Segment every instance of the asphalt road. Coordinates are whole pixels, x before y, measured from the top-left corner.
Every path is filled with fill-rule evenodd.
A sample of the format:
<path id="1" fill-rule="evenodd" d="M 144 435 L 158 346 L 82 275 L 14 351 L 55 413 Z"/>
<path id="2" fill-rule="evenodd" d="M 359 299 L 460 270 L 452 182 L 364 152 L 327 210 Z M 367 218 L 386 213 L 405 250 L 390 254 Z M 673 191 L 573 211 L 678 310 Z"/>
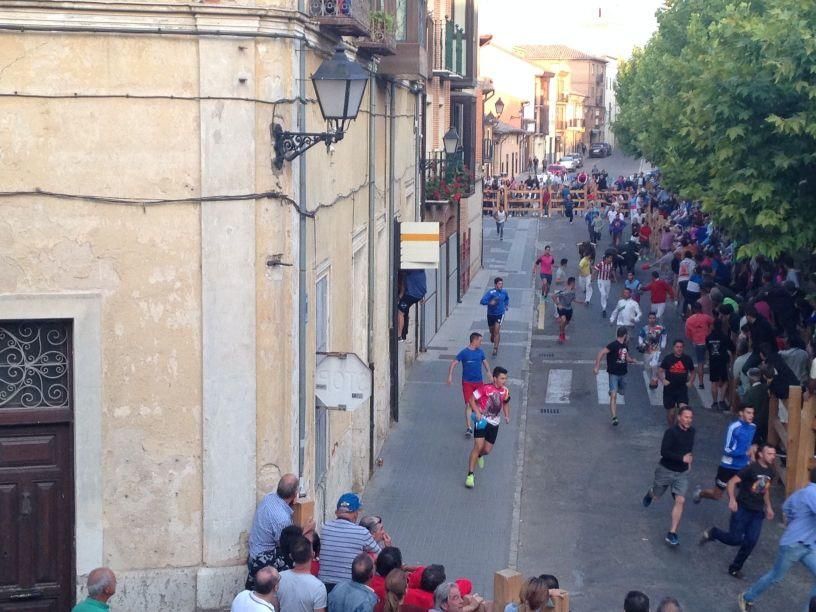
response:
<path id="1" fill-rule="evenodd" d="M 726 569 L 737 550 L 714 542 L 701 549 L 697 543 L 702 530 L 716 524 L 727 529 L 729 514 L 725 500 L 694 505 L 689 498 L 679 532 L 680 546 L 671 549 L 665 542 L 671 505 L 668 496 L 644 510 L 640 502 L 651 482 L 666 421 L 660 398 L 650 398 L 641 366 L 630 366 L 625 404 L 619 407 L 620 426 L 614 429 L 610 423 L 605 372 L 593 375 L 593 361 L 600 348 L 614 339 L 614 328 L 601 317 L 597 290 L 588 308 L 577 304 L 566 346 L 556 344 L 557 325 L 548 311 L 544 330 L 533 332 L 531 347 L 518 568 L 526 575 L 548 573 L 558 576 L 563 587 L 572 593 L 572 611 L 620 611 L 627 590 L 642 590 L 656 603 L 667 594 L 677 597 L 688 611 L 719 612 L 737 610 L 736 595 L 772 566 L 782 529 L 779 519 L 765 524 L 759 544 L 743 568 L 747 580 L 741 581 L 729 576 Z M 690 483 L 711 486 L 716 470 L 723 433 L 731 417 L 703 409 L 712 402 L 706 390 L 690 392 L 697 432 Z M 576 241 L 585 239 L 586 229 L 582 218 L 572 225 L 562 218 L 540 222 L 539 245 L 551 243 L 556 258 L 568 257 L 570 274 L 577 273 Z M 802 609 L 812 584 L 808 572 L 797 566 L 783 584 L 765 593 L 754 610 L 784 612 Z M 683 336 L 677 315 L 670 308 L 665 316 L 670 339 Z M 622 285 L 613 283 L 609 304 L 614 304 Z M 776 506 L 781 506 L 782 488 L 776 487 Z M 598 249 L 608 246 L 608 235 Z M 648 296 L 641 303 L 648 309 Z M 642 282 L 647 272 L 640 271 Z"/>

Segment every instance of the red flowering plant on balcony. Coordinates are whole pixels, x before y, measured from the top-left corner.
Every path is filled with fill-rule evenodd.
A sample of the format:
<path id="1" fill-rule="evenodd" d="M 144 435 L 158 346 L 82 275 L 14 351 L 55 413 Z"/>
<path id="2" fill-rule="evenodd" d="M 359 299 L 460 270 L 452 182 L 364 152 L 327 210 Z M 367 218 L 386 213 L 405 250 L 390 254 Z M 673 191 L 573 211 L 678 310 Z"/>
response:
<path id="1" fill-rule="evenodd" d="M 465 167 L 461 167 L 451 172 L 445 172 L 430 175 L 426 180 L 425 191 L 425 196 L 427 200 L 436 201 L 449 201 L 458 203 L 462 197 L 466 197 L 473 192 L 472 186 L 475 180 L 475 176 Z"/>

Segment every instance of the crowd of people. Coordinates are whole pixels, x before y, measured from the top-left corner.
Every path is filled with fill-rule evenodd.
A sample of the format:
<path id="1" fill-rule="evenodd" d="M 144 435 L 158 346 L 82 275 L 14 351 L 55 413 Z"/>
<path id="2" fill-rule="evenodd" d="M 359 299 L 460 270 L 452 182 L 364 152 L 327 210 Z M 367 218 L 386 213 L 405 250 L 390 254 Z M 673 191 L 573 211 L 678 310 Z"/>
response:
<path id="1" fill-rule="evenodd" d="M 690 405 L 689 388 L 710 386 L 712 403 L 706 408 L 733 416 L 724 436 L 719 465 L 709 488 L 698 482 L 691 496 L 694 503 L 727 499 L 731 516 L 727 530 L 712 525 L 698 538 L 701 546 L 716 542 L 738 549 L 726 572 L 742 579 L 742 569 L 760 538 L 763 522 L 775 517 L 770 492 L 776 475 L 775 462 L 786 450 L 769 443 L 769 403 L 772 396 L 786 401 L 791 387 L 801 386 L 806 393 L 816 392 L 816 295 L 805 293 L 806 280 L 791 256 L 739 258 L 738 241 L 716 226 L 697 203 L 679 198 L 659 186 L 659 174 L 641 174 L 612 181 L 619 193 L 608 195 L 600 186 L 607 183 L 603 173 L 584 180 L 592 197 L 583 213 L 588 239 L 578 244 L 578 279 L 567 273 L 568 258 L 546 246 L 533 262 L 544 303 L 551 302 L 559 325 L 558 342 L 564 343 L 576 303 L 589 310 L 597 291 L 600 316 L 614 328 L 614 339 L 599 350 L 593 367 L 597 375 L 604 360 L 608 379 L 611 427 L 620 425 L 617 397 L 625 393 L 628 366 L 640 363 L 629 347 L 642 354 L 651 390 L 661 388 L 667 423 L 654 476 L 641 502 L 650 508 L 668 492 L 672 496 L 667 545 L 679 546 L 679 529 L 689 488 L 695 441 L 694 410 Z M 493 606 L 477 593 L 465 577 L 450 581 L 442 564 L 406 565 L 379 516 L 363 516 L 360 497 L 348 492 L 337 500 L 335 518 L 317 529 L 313 521 L 294 525 L 293 508 L 298 496 L 299 478 L 287 473 L 258 506 L 250 532 L 245 589 L 236 595 L 231 611 L 324 612 L 488 612 Z M 496 441 L 500 423 L 510 421 L 510 395 L 505 367 L 491 367 L 481 347 L 482 335 L 476 331 L 448 367 L 448 383 L 461 363 L 466 435 L 474 440 L 467 462 L 466 488 L 474 488 L 476 466 L 481 467 Z M 809 485 L 793 494 L 782 506 L 787 523 L 774 567 L 737 596 L 739 608 L 744 612 L 799 561 L 816 577 L 816 470 L 812 470 Z M 553 574 L 530 577 L 505 612 L 529 612 L 550 609 L 565 595 Z M 499 276 L 480 301 L 486 308 L 493 357 L 499 353 L 502 320 L 511 302 Z M 76 612 L 97 609 L 116 592 L 116 577 L 105 567 L 89 575 L 89 599 L 75 607 Z M 649 597 L 631 590 L 622 604 L 625 612 L 650 611 Z M 668 342 L 667 317 L 680 321 L 683 334 Z M 656 608 L 664 612 L 681 611 L 679 602 L 668 596 Z M 621 297 L 610 309 L 609 299 L 612 283 L 622 282 Z M 497 220 L 497 234 L 501 240 L 506 213 Z M 650 276 L 646 284 L 636 278 L 639 269 Z M 816 611 L 816 587 L 809 607 Z M 607 233 L 609 248 L 599 251 Z M 484 384 L 482 370 L 490 374 L 491 381 Z M 403 325 L 411 304 L 405 303 Z"/>

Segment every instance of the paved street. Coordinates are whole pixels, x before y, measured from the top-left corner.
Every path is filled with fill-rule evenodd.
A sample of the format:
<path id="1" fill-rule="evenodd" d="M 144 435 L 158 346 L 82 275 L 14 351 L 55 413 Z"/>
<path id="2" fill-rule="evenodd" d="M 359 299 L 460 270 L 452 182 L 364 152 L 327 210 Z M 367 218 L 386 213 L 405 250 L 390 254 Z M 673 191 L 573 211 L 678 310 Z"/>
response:
<path id="1" fill-rule="evenodd" d="M 402 399 L 401 422 L 394 427 L 382 455 L 384 461 L 365 491 L 366 512 L 380 514 L 408 563 L 444 563 L 450 576 L 468 576 L 480 592 L 491 595 L 493 571 L 513 565 L 527 575 L 552 572 L 571 593 L 573 611 L 618 610 L 628 589 L 641 589 L 655 601 L 668 594 L 678 597 L 690 611 L 736 611 L 736 594 L 772 566 L 782 529 L 779 519 L 765 525 L 760 543 L 744 567 L 746 582 L 729 577 L 725 570 L 736 551 L 714 542 L 702 550 L 696 544 L 701 530 L 714 524 L 727 528 L 728 513 L 725 501 L 688 504 L 680 530 L 681 546 L 672 550 L 662 541 L 668 528 L 670 503 L 667 497 L 645 510 L 639 502 L 651 482 L 666 421 L 659 396 L 650 397 L 641 366 L 631 367 L 624 404 L 619 407 L 620 427 L 610 427 L 605 371 L 596 379 L 591 367 L 598 350 L 613 339 L 613 326 L 601 318 L 597 290 L 589 308 L 577 304 L 565 347 L 556 343 L 557 327 L 549 309 L 543 330 L 531 330 L 534 301 L 530 273 L 536 245 L 552 244 L 555 258 L 568 257 L 570 274 L 577 273 L 577 242 L 586 236 L 582 217 L 572 225 L 562 218 L 537 220 L 515 217 L 508 220 L 505 242 L 496 242 L 494 224 L 486 222 L 485 266 L 462 303 L 413 368 Z M 504 276 L 512 301 L 500 356 L 490 362 L 508 367 L 513 401 L 512 423 L 502 426 L 497 445 L 484 470 L 478 471 L 475 491 L 462 486 L 470 441 L 464 439 L 460 387 L 444 385 L 448 363 L 474 329 L 486 333 L 483 309 L 477 301 L 496 273 Z M 701 409 L 711 403 L 708 391 L 692 390 L 697 438 L 691 483 L 710 486 L 719 458 L 718 451 L 729 417 Z M 776 611 L 799 610 L 810 588 L 810 577 L 797 566 L 783 585 L 767 593 L 755 610 Z M 638 165 L 617 154 L 598 163 L 611 163 L 610 173 L 632 172 Z M 666 313 L 670 339 L 683 334 L 673 310 Z M 614 285 L 609 304 L 615 304 L 621 283 Z"/>

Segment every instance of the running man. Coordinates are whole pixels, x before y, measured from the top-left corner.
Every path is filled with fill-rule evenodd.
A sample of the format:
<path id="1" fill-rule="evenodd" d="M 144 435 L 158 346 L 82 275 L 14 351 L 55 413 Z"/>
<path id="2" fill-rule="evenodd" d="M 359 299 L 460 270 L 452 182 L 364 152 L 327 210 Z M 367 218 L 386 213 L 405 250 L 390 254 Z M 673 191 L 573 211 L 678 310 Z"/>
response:
<path id="1" fill-rule="evenodd" d="M 662 318 L 666 307 L 667 297 L 674 299 L 675 297 L 674 290 L 670 284 L 661 278 L 659 272 L 656 270 L 652 272 L 652 281 L 642 287 L 642 291 L 647 291 L 651 292 L 651 303 L 650 310 L 656 313 L 658 319 Z"/>
<path id="2" fill-rule="evenodd" d="M 688 472 L 693 460 L 692 452 L 694 443 L 695 430 L 692 426 L 693 412 L 689 406 L 683 405 L 679 410 L 676 424 L 665 431 L 661 446 L 661 459 L 655 471 L 653 484 L 642 500 L 642 506 L 648 507 L 663 495 L 667 489 L 671 491 L 674 502 L 671 514 L 671 527 L 664 540 L 671 546 L 680 545 L 677 533 L 682 516 L 688 484 Z"/>
<path id="3" fill-rule="evenodd" d="M 784 502 L 783 511 L 788 525 L 780 540 L 777 558 L 773 568 L 759 579 L 746 591 L 738 596 L 739 609 L 743 612 L 753 610 L 753 603 L 765 591 L 782 580 L 795 563 L 800 562 L 816 577 L 816 467 L 810 471 L 810 482 L 806 487 L 795 492 Z M 814 586 L 810 597 L 816 596 L 816 586 Z"/>
<path id="4" fill-rule="evenodd" d="M 590 252 L 585 252 L 578 262 L 578 282 L 580 290 L 584 292 L 585 296 L 584 304 L 588 307 L 592 296 L 592 277 L 593 257 Z"/>
<path id="5" fill-rule="evenodd" d="M 549 288 L 552 284 L 553 280 L 553 267 L 555 259 L 551 253 L 551 249 L 550 245 L 546 245 L 542 254 L 535 260 L 533 268 L 533 276 L 535 276 L 537 265 L 539 268 L 539 276 L 542 284 L 541 289 L 542 297 L 546 298 L 549 292 Z"/>
<path id="6" fill-rule="evenodd" d="M 657 315 L 655 312 L 650 312 L 647 320 L 647 324 L 642 327 L 638 339 L 639 348 L 644 354 L 644 365 L 647 367 L 650 378 L 649 388 L 653 390 L 658 387 L 658 370 L 660 359 L 661 351 L 665 349 L 667 341 L 667 336 L 665 328 L 657 322 Z"/>
<path id="7" fill-rule="evenodd" d="M 706 339 L 706 348 L 709 359 L 709 378 L 711 383 L 712 403 L 712 410 L 730 411 L 730 409 L 725 400 L 727 396 L 729 384 L 729 371 L 736 348 L 730 337 L 723 330 L 723 326 L 717 322 Z"/>
<path id="8" fill-rule="evenodd" d="M 569 277 L 565 288 L 557 291 L 554 295 L 554 301 L 556 306 L 559 325 L 559 336 L 558 343 L 563 344 L 566 340 L 565 332 L 573 314 L 572 303 L 583 303 L 576 299 L 575 284 L 575 277 Z"/>
<path id="9" fill-rule="evenodd" d="M 503 317 L 509 308 L 509 294 L 503 288 L 503 279 L 497 276 L 494 280 L 494 288 L 487 291 L 481 299 L 479 304 L 487 306 L 487 322 L 490 332 L 491 341 L 493 344 L 493 356 L 497 355 L 500 342 L 500 330 Z"/>
<path id="10" fill-rule="evenodd" d="M 468 472 L 465 483 L 466 488 L 471 488 L 475 487 L 474 473 L 477 462 L 480 468 L 484 468 L 484 457 L 490 453 L 496 441 L 501 420 L 500 413 L 504 415 L 505 424 L 510 422 L 510 392 L 506 386 L 507 378 L 507 370 L 502 367 L 494 367 L 493 372 L 493 382 L 482 386 L 471 394 L 470 403 L 473 412 L 472 417 L 474 424 L 474 446 L 469 455 Z"/>
<path id="11" fill-rule="evenodd" d="M 474 391 L 483 385 L 482 366 L 486 373 L 490 373 L 490 366 L 481 347 L 482 335 L 477 332 L 472 332 L 469 338 L 469 345 L 462 349 L 450 363 L 447 380 L 447 384 L 451 386 L 453 372 L 458 362 L 462 362 L 462 388 L 465 406 L 466 427 L 465 438 L 471 438 L 473 433 L 471 426 L 471 415 L 470 399 Z"/>
<path id="12" fill-rule="evenodd" d="M 615 276 L 613 258 L 612 254 L 608 254 L 603 257 L 602 261 L 598 262 L 594 267 L 596 274 L 597 287 L 599 292 L 602 310 L 602 318 L 607 318 L 607 306 L 608 298 L 611 287 L 611 282 L 615 280 Z"/>
<path id="13" fill-rule="evenodd" d="M 700 542 L 701 546 L 715 540 L 730 546 L 740 547 L 728 570 L 729 575 L 738 579 L 743 579 L 741 570 L 745 562 L 759 540 L 764 519 L 773 520 L 774 516 L 770 496 L 771 484 L 776 475 L 773 465 L 776 457 L 776 448 L 763 443 L 757 450 L 755 463 L 751 463 L 730 479 L 727 486 L 731 515 L 728 532 L 713 527 L 703 532 Z M 739 495 L 734 491 L 739 485 Z"/>
<path id="14" fill-rule="evenodd" d="M 750 463 L 750 457 L 754 451 L 753 443 L 756 431 L 756 426 L 753 422 L 756 410 L 751 406 L 743 406 L 739 412 L 739 418 L 730 424 L 726 432 L 722 457 L 717 472 L 715 480 L 715 487 L 708 489 L 703 489 L 698 485 L 693 494 L 693 500 L 695 504 L 700 502 L 702 498 L 717 500 L 721 499 L 729 481 Z"/>
<path id="15" fill-rule="evenodd" d="M 692 359 L 684 353 L 684 340 L 678 339 L 673 342 L 673 352 L 662 359 L 659 369 L 659 379 L 664 386 L 663 393 L 663 404 L 666 411 L 667 424 L 671 427 L 674 423 L 676 409 L 680 406 L 689 404 L 688 388 L 693 386 L 695 375 L 694 365 Z"/>
<path id="16" fill-rule="evenodd" d="M 625 395 L 625 378 L 629 364 L 638 364 L 636 360 L 632 359 L 628 351 L 628 329 L 620 326 L 617 330 L 616 339 L 601 350 L 596 357 L 594 368 L 595 376 L 599 373 L 601 359 L 606 356 L 609 385 L 610 409 L 612 425 L 618 427 L 619 421 L 617 414 L 617 394 Z"/>

